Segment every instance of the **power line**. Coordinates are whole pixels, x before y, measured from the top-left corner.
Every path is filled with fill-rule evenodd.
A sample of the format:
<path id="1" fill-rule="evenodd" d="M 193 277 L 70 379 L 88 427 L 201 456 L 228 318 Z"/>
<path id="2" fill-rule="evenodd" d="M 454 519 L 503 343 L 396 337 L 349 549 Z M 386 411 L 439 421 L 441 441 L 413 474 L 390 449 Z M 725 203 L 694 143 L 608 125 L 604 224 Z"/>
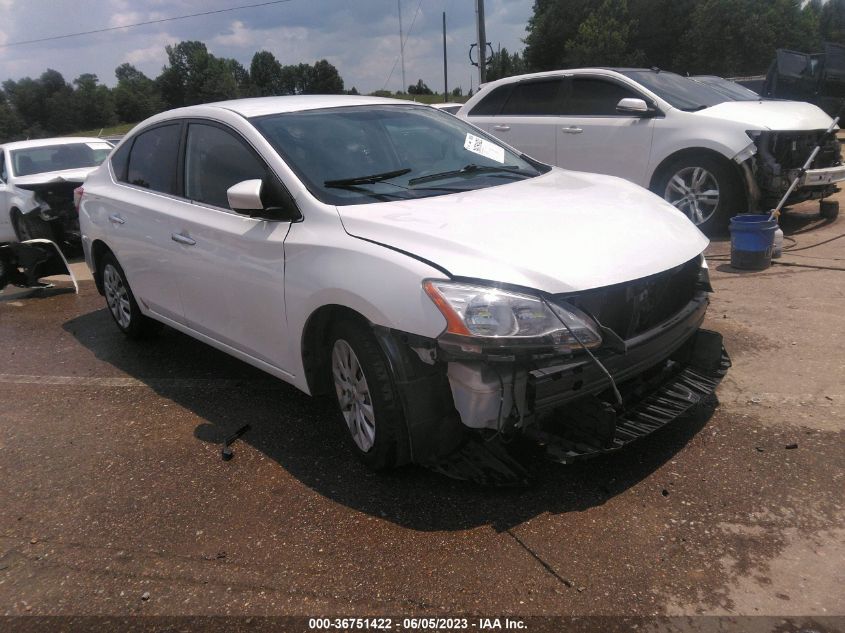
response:
<path id="1" fill-rule="evenodd" d="M 409 38 L 420 10 L 422 2 L 422 0 L 420 0 L 417 7 L 409 29 L 404 38 L 401 38 L 401 25 L 400 28 L 400 47 L 404 52 L 404 46 Z M 384 90 L 389 82 L 399 60 L 399 57 L 395 58 L 393 66 L 384 84 L 383 89 Z M 404 91 L 407 86 L 402 86 L 401 90 Z M 404 82 L 404 75 L 403 77 L 403 84 Z M 404 59 L 403 64 L 404 66 Z"/>
<path id="2" fill-rule="evenodd" d="M 106 32 L 174 21 L 204 16 L 236 11 L 244 9 L 255 8 L 291 2 L 293 0 L 269 0 L 269 1 L 214 10 L 179 16 L 164 18 L 119 26 L 98 29 L 29 40 L 13 42 L 0 45 L 0 49 L 10 47 L 44 42 Z"/>

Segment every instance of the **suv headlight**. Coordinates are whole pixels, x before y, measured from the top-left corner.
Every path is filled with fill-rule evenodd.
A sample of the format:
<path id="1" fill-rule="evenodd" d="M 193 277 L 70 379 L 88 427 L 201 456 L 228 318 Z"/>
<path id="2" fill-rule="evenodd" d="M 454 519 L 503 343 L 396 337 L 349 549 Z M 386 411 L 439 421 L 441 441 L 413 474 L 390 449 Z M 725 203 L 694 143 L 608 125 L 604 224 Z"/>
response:
<path id="1" fill-rule="evenodd" d="M 551 347 L 560 352 L 576 351 L 583 346 L 590 348 L 600 345 L 602 340 L 597 327 L 592 320 L 573 306 L 563 306 L 547 302 L 537 296 L 504 290 L 492 287 L 434 280 L 426 280 L 423 285 L 426 292 L 447 320 L 446 333 L 483 344 L 488 343 L 496 347 Z"/>

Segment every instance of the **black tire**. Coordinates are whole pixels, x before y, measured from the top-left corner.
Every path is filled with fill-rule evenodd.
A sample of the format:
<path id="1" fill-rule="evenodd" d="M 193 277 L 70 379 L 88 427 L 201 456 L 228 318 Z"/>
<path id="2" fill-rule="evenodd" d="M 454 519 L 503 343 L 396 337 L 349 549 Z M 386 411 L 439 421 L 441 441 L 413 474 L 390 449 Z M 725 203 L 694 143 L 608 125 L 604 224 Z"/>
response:
<path id="1" fill-rule="evenodd" d="M 104 253 L 99 264 L 99 274 L 103 282 L 103 288 L 108 310 L 117 326 L 129 339 L 141 339 L 146 338 L 158 332 L 161 326 L 158 322 L 143 315 L 140 310 L 126 278 L 124 271 L 112 253 Z"/>
<path id="2" fill-rule="evenodd" d="M 732 165 L 723 159 L 705 154 L 686 155 L 663 167 L 652 187 L 652 191 L 672 203 L 686 214 L 704 234 L 713 235 L 727 233 L 730 218 L 740 213 L 748 212 L 746 201 L 740 178 L 735 172 Z M 714 209 L 707 208 L 703 222 L 697 222 L 693 217 L 689 205 L 678 205 L 673 201 L 672 196 L 681 196 L 680 192 L 667 192 L 671 179 L 684 172 L 689 173 L 698 168 L 702 169 L 714 178 L 718 191 L 718 201 Z"/>
<path id="3" fill-rule="evenodd" d="M 325 365 L 334 400 L 337 407 L 338 417 L 350 445 L 358 458 L 371 469 L 376 471 L 389 469 L 398 465 L 399 456 L 407 446 L 407 436 L 400 398 L 395 386 L 387 361 L 372 332 L 363 324 L 353 321 L 342 321 L 333 326 L 326 350 Z M 339 382 L 335 377 L 334 353 L 339 342 L 344 343 L 351 349 L 359 364 L 364 380 L 373 414 L 374 438 L 370 447 L 362 446 L 353 433 L 354 423 L 347 422 Z M 347 413 L 354 416 L 352 407 L 346 407 Z M 359 440 L 365 437 L 358 434 Z"/>
<path id="4" fill-rule="evenodd" d="M 819 205 L 819 209 L 820 217 L 827 220 L 835 220 L 839 214 L 839 202 L 835 200 L 820 200 Z"/>
<path id="5" fill-rule="evenodd" d="M 24 241 L 34 239 L 43 239 L 54 240 L 53 231 L 49 223 L 44 220 L 33 213 L 24 215 L 17 209 L 13 209 L 11 213 L 11 222 L 18 241 Z"/>

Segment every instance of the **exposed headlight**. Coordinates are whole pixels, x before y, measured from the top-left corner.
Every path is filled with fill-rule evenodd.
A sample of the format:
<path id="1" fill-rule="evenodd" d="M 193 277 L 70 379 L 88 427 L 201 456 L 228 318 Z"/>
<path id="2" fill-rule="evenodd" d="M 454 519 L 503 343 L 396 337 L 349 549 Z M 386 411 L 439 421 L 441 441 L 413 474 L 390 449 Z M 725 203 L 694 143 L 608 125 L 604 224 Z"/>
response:
<path id="1" fill-rule="evenodd" d="M 526 346 L 548 346 L 560 352 L 574 351 L 581 348 L 581 344 L 589 348 L 599 346 L 602 340 L 597 327 L 591 319 L 572 306 L 563 306 L 546 302 L 537 296 L 477 285 L 431 280 L 426 280 L 423 287 L 447 320 L 447 333 L 461 337 L 469 337 L 480 342 L 494 343 L 499 348 L 507 345 Z"/>

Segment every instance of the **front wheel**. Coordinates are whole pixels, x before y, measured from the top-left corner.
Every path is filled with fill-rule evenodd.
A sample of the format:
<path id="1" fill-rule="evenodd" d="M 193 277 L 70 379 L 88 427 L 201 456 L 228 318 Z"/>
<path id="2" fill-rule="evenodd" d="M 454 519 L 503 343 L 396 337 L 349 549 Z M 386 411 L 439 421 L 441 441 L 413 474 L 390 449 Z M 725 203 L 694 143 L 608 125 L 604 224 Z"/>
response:
<path id="1" fill-rule="evenodd" d="M 53 232 L 48 222 L 39 217 L 34 213 L 23 215 L 19 209 L 13 209 L 11 213 L 11 223 L 17 238 L 21 242 L 34 239 L 45 239 L 54 240 Z"/>
<path id="2" fill-rule="evenodd" d="M 652 190 L 681 211 L 704 233 L 713 234 L 726 232 L 731 216 L 748 210 L 741 207 L 744 199 L 738 176 L 732 172 L 731 166 L 723 161 L 710 156 L 700 155 L 685 157 L 675 161 L 663 169 Z"/>
<path id="3" fill-rule="evenodd" d="M 159 328 L 158 323 L 142 314 L 126 279 L 124 271 L 111 253 L 107 253 L 103 256 L 100 266 L 100 272 L 103 289 L 109 311 L 118 328 L 129 338 L 143 338 L 155 332 Z"/>
<path id="4" fill-rule="evenodd" d="M 336 324 L 329 339 L 327 365 L 330 370 L 333 390 L 341 419 L 353 449 L 360 460 L 374 470 L 383 470 L 397 466 L 403 441 L 407 443 L 401 404 L 386 359 L 373 334 L 362 324 L 352 321 L 344 321 Z"/>

